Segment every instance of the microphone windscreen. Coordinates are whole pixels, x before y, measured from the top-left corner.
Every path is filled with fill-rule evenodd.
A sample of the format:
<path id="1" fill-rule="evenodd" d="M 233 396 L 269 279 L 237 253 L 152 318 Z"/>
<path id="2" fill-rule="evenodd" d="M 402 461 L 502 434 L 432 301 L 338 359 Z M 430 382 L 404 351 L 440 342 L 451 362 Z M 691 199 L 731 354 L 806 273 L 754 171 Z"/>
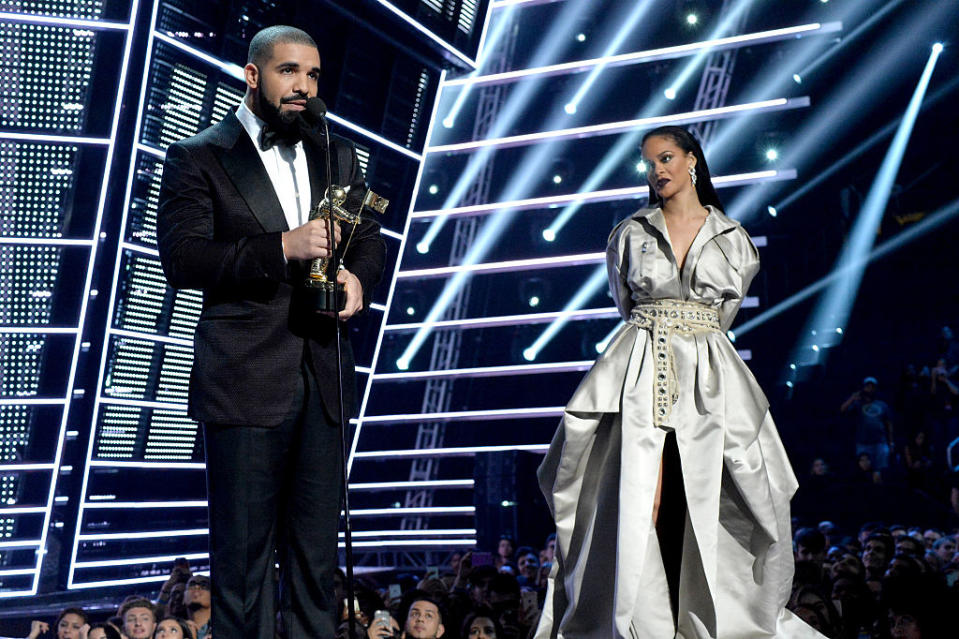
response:
<path id="1" fill-rule="evenodd" d="M 317 119 L 325 117 L 327 112 L 327 108 L 323 100 L 317 97 L 311 97 L 306 100 L 306 111 L 312 116 Z"/>

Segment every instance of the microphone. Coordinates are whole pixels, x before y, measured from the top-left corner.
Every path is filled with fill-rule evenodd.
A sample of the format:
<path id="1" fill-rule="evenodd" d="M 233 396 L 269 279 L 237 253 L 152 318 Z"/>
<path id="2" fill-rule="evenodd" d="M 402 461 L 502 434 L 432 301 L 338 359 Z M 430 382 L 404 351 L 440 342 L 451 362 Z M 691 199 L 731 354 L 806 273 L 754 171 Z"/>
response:
<path id="1" fill-rule="evenodd" d="M 313 126 L 319 125 L 325 118 L 327 113 L 327 108 L 323 100 L 317 97 L 311 97 L 306 100 L 305 109 L 302 113 L 306 121 Z"/>

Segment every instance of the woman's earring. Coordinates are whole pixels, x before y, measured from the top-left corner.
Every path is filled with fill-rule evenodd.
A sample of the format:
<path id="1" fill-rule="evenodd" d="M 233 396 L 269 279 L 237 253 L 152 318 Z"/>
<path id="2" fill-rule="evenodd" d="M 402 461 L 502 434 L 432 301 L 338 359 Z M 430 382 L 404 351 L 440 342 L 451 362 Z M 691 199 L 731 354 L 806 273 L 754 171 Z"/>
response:
<path id="1" fill-rule="evenodd" d="M 697 177 L 696 172 L 694 167 L 689 167 L 688 171 L 693 185 L 695 188 L 697 181 Z"/>

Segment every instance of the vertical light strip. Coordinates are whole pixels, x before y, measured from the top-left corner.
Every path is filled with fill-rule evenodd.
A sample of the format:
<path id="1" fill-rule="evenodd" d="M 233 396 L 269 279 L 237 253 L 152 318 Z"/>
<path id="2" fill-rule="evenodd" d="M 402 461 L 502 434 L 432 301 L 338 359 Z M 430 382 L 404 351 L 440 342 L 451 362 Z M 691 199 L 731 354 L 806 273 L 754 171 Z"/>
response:
<path id="1" fill-rule="evenodd" d="M 31 595 L 37 592 L 43 559 L 46 555 L 46 544 L 61 464 L 63 451 L 75 384 L 77 367 L 82 341 L 99 243 L 95 242 L 91 247 L 78 318 L 77 335 L 75 339 L 67 385 L 66 400 L 62 414 L 54 462 L 55 469 L 52 475 L 47 501 L 47 509 L 45 513 Z M 133 0 L 126 33 L 116 98 L 113 106 L 113 118 L 111 126 L 104 171 L 102 177 L 92 238 L 99 238 L 106 198 L 110 185 L 109 177 L 112 167 L 123 96 L 125 90 L 130 56 L 138 12 L 139 0 Z M 0 593 L 0 597 L 5 595 L 11 593 Z"/>
<path id="2" fill-rule="evenodd" d="M 105 326 L 103 331 L 104 339 L 90 428 L 88 447 L 85 460 L 75 528 L 75 532 L 68 573 L 67 589 L 73 589 L 76 559 L 79 545 L 78 538 L 80 534 L 88 485 L 90 467 L 96 436 L 97 417 L 99 410 L 103 377 L 109 345 L 109 331 L 112 321 L 120 264 L 122 257 L 122 236 L 126 226 L 137 157 L 142 125 L 145 98 L 150 75 L 149 70 L 153 55 L 155 26 L 160 0 L 153 0 L 152 14 L 147 38 L 146 51 L 137 116 L 134 131 L 119 233 L 117 257 L 114 265 L 111 292 Z M 126 73 L 129 61 L 125 60 L 123 73 Z M 134 7 L 139 4 L 139 0 L 135 0 Z M 136 17 L 136 11 L 133 11 L 133 21 Z"/>
<path id="3" fill-rule="evenodd" d="M 396 287 L 397 279 L 405 249 L 412 221 L 411 213 L 415 209 L 416 199 L 424 172 L 425 158 L 419 163 L 412 191 L 413 195 L 411 199 L 404 226 L 393 274 L 390 284 L 388 294 L 375 345 L 370 367 L 372 371 L 376 371 L 381 350 L 383 338 L 388 318 L 388 311 L 391 306 Z M 349 476 L 363 426 L 363 421 L 375 375 L 369 375 L 366 384 L 356 422 L 356 427 L 347 462 L 347 476 Z M 437 112 L 442 96 L 442 88 L 446 73 L 445 69 L 441 73 L 425 138 L 427 145 L 436 122 Z"/>

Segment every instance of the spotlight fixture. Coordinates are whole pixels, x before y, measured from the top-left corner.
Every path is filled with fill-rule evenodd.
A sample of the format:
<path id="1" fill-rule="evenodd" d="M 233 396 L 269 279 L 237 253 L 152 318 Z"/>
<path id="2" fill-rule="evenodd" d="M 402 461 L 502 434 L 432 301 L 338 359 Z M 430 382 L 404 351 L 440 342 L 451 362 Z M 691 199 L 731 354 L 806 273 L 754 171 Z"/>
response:
<path id="1" fill-rule="evenodd" d="M 668 87 L 664 92 L 664 97 L 669 100 L 674 100 L 677 94 L 676 89 L 672 87 Z"/>
<path id="2" fill-rule="evenodd" d="M 647 171 L 647 167 L 644 161 L 641 161 L 636 164 L 636 171 L 641 174 L 645 174 Z"/>
<path id="3" fill-rule="evenodd" d="M 528 348 L 523 351 L 523 356 L 525 360 L 530 361 L 534 361 L 537 354 L 532 348 Z"/>
<path id="4" fill-rule="evenodd" d="M 728 330 L 726 334 L 727 334 L 727 336 L 730 341 L 731 342 L 735 343 L 736 339 L 736 336 L 733 330 Z"/>
<path id="5" fill-rule="evenodd" d="M 798 74 L 793 74 L 792 78 L 796 84 L 802 84 L 802 77 L 797 73 Z"/>
<path id="6" fill-rule="evenodd" d="M 428 192 L 432 195 L 437 195 L 439 191 L 439 186 L 435 184 L 431 184 L 428 189 Z"/>
<path id="7" fill-rule="evenodd" d="M 786 385 L 788 388 L 792 388 L 794 387 L 794 383 L 791 381 L 786 381 Z"/>
<path id="8" fill-rule="evenodd" d="M 451 117 L 447 117 L 442 120 L 443 127 L 448 128 L 452 128 L 454 125 L 454 119 Z"/>
<path id="9" fill-rule="evenodd" d="M 417 252 L 421 254 L 425 254 L 429 252 L 430 246 L 428 243 L 421 241 L 416 246 Z"/>
<path id="10" fill-rule="evenodd" d="M 586 41 L 587 38 L 585 33 L 581 32 L 576 35 L 576 40 L 581 43 Z"/>
<path id="11" fill-rule="evenodd" d="M 773 161 L 777 160 L 779 156 L 778 154 L 778 150 L 774 148 L 770 148 L 765 151 L 765 156 L 768 161 Z"/>
<path id="12" fill-rule="evenodd" d="M 697 14 L 693 13 L 691 13 L 686 16 L 686 22 L 687 24 L 692 26 L 697 24 L 698 22 L 698 18 Z"/>
<path id="13" fill-rule="evenodd" d="M 553 183 L 558 185 L 562 183 L 562 176 L 559 174 L 555 174 L 552 179 Z"/>
<path id="14" fill-rule="evenodd" d="M 577 112 L 577 106 L 575 103 L 571 102 L 565 105 L 564 109 L 566 113 L 571 115 Z"/>
<path id="15" fill-rule="evenodd" d="M 524 279 L 521 283 L 519 292 L 521 300 L 531 308 L 537 308 L 547 296 L 549 291 L 548 283 L 544 280 L 537 277 Z"/>
<path id="16" fill-rule="evenodd" d="M 542 231 L 542 236 L 545 241 L 550 242 L 555 241 L 556 237 L 556 233 L 551 229 L 547 228 Z"/>
<path id="17" fill-rule="evenodd" d="M 932 51 L 935 53 L 941 53 L 944 47 L 943 43 L 937 42 L 932 47 Z"/>
<path id="18" fill-rule="evenodd" d="M 396 365 L 399 370 L 405 371 L 409 369 L 410 361 L 402 357 L 396 361 Z"/>
<path id="19" fill-rule="evenodd" d="M 538 306 L 540 302 L 541 301 L 539 297 L 534 295 L 535 296 L 530 297 L 528 301 L 528 305 L 532 308 L 534 308 Z"/>
<path id="20" fill-rule="evenodd" d="M 777 215 L 777 209 L 773 206 L 767 206 L 767 210 L 768 214 L 772 217 L 776 217 Z"/>

